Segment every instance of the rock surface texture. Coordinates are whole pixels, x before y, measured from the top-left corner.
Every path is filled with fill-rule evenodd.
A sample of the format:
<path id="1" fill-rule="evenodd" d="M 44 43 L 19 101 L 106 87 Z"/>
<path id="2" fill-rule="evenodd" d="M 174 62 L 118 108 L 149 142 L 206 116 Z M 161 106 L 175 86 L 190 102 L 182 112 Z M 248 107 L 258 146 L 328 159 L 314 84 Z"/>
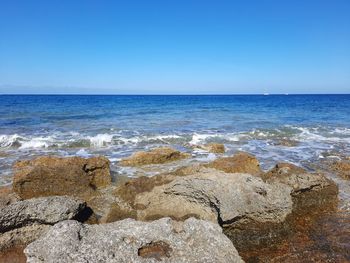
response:
<path id="1" fill-rule="evenodd" d="M 21 198 L 26 199 L 36 197 L 58 195 L 71 195 L 83 197 L 93 194 L 96 190 L 107 186 L 111 183 L 111 179 L 109 167 L 109 160 L 104 157 L 95 157 L 86 159 L 78 157 L 72 157 L 64 158 L 50 156 L 46 157 L 40 157 L 36 159 L 27 161 L 19 161 L 14 166 L 15 171 L 13 183 L 13 189 Z"/>
<path id="2" fill-rule="evenodd" d="M 285 184 L 289 186 L 293 189 L 291 194 L 294 196 L 305 193 L 307 191 L 318 191 L 335 184 L 327 178 L 322 174 L 318 173 L 309 173 L 305 170 L 299 167 L 292 164 L 286 163 L 279 163 L 264 176 L 264 177 L 268 183 L 278 182 Z"/>
<path id="3" fill-rule="evenodd" d="M 12 186 L 7 186 L 3 187 L 0 187 L 0 210 L 3 206 L 4 207 L 20 200 L 20 198 L 17 194 L 13 192 Z"/>
<path id="4" fill-rule="evenodd" d="M 120 165 L 125 166 L 139 166 L 153 164 L 160 164 L 174 161 L 182 159 L 189 157 L 189 154 L 178 151 L 169 147 L 160 147 L 162 148 L 157 148 L 150 151 L 146 152 L 143 151 L 134 153 L 133 155 L 125 159 L 121 160 Z"/>
<path id="5" fill-rule="evenodd" d="M 197 145 L 194 147 L 213 153 L 225 153 L 225 148 L 224 144 L 218 143 L 209 143 L 205 145 Z"/>
<path id="6" fill-rule="evenodd" d="M 234 263 L 243 262 L 235 248 L 227 237 L 223 234 L 221 229 L 218 225 L 192 218 L 182 222 L 173 221 L 169 218 L 163 218 L 156 221 L 147 223 L 128 219 L 108 224 L 98 225 L 85 225 L 75 221 L 66 221 L 56 224 L 42 237 L 25 248 L 28 263 L 48 262 L 67 263 L 93 262 L 144 263 L 148 262 L 199 263 Z"/>
<path id="7" fill-rule="evenodd" d="M 138 208 L 137 213 L 137 218 L 141 220 L 150 220 L 164 216 L 168 216 L 178 219 L 184 219 L 193 216 L 198 218 L 216 222 L 222 225 L 246 221 L 271 222 L 282 222 L 291 211 L 292 207 L 292 201 L 290 195 L 291 188 L 282 184 L 266 184 L 261 179 L 248 174 L 230 174 L 221 172 L 214 169 L 202 168 L 201 171 L 187 176 L 177 177 L 169 183 L 154 187 L 151 191 L 138 194 L 135 199 L 134 203 L 134 207 Z"/>
<path id="8" fill-rule="evenodd" d="M 330 166 L 331 170 L 336 172 L 338 175 L 344 179 L 350 180 L 350 159 L 343 159 L 345 160 L 334 161 Z"/>
<path id="9" fill-rule="evenodd" d="M 0 233 L 2 233 L 18 228 L 30 225 L 37 224 L 52 225 L 58 222 L 79 217 L 80 215 L 86 208 L 85 202 L 64 196 L 54 196 L 48 197 L 36 198 L 17 202 L 0 209 Z"/>
<path id="10" fill-rule="evenodd" d="M 223 171 L 227 173 L 248 173 L 254 175 L 259 175 L 262 173 L 259 162 L 253 155 L 244 152 L 241 152 L 237 153 L 231 157 L 225 157 L 219 158 L 215 160 L 207 165 L 205 166 L 212 168 Z"/>

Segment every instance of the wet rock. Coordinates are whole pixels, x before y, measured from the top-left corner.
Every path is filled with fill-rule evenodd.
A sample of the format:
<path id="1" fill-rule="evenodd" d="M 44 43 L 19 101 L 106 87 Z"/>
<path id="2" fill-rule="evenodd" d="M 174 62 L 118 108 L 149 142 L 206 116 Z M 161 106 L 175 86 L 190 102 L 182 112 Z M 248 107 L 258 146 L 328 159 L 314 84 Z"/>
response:
<path id="1" fill-rule="evenodd" d="M 273 145 L 280 146 L 291 147 L 295 147 L 299 145 L 301 143 L 298 141 L 290 139 L 286 139 L 284 138 L 285 139 L 280 139 L 275 141 L 274 143 L 273 141 Z"/>
<path id="2" fill-rule="evenodd" d="M 224 144 L 216 143 L 208 143 L 210 144 L 202 145 L 196 145 L 195 148 L 203 149 L 204 150 L 213 153 L 225 153 L 225 148 Z"/>
<path id="3" fill-rule="evenodd" d="M 141 222 L 128 219 L 112 223 L 100 225 L 85 225 L 75 221 L 67 221 L 61 222 L 52 227 L 44 236 L 27 246 L 25 250 L 28 263 L 45 262 L 52 262 L 52 258 L 57 262 L 116 262 L 120 263 L 125 262 L 184 262 L 222 262 L 233 263 L 242 261 L 237 251 L 218 225 L 192 218 L 182 222 L 176 222 L 166 217 L 153 222 Z"/>
<path id="4" fill-rule="evenodd" d="M 13 192 L 12 186 L 3 186 L 5 187 L 0 187 L 0 210 L 3 206 L 4 207 L 20 200 L 20 198 L 17 194 Z"/>
<path id="5" fill-rule="evenodd" d="M 231 157 L 227 157 L 219 158 L 208 164 L 207 167 L 213 168 L 219 170 L 221 170 L 227 173 L 248 173 L 254 175 L 259 175 L 262 173 L 259 162 L 253 155 L 244 152 L 240 152 L 235 154 L 235 155 Z"/>
<path id="6" fill-rule="evenodd" d="M 342 160 L 338 160 L 333 162 L 330 166 L 331 170 L 335 172 L 341 177 L 344 179 L 350 180 L 350 160 L 344 159 Z"/>
<path id="7" fill-rule="evenodd" d="M 134 153 L 133 155 L 128 158 L 121 160 L 119 164 L 123 166 L 139 166 L 153 164 L 160 164 L 174 161 L 182 159 L 189 157 L 189 154 L 180 152 L 180 151 L 173 149 L 169 147 L 160 147 L 162 148 L 157 148 L 147 152 L 142 151 Z"/>
<path id="8" fill-rule="evenodd" d="M 52 225 L 63 220 L 72 219 L 82 219 L 89 216 L 85 202 L 65 196 L 54 196 L 48 197 L 36 198 L 17 202 L 0 209 L 0 234 L 17 228 L 35 224 L 39 224 Z"/>
<path id="9" fill-rule="evenodd" d="M 40 157 L 34 160 L 22 161 L 17 162 L 14 166 L 15 172 L 13 183 L 13 189 L 21 198 L 26 199 L 36 197 L 58 195 L 71 195 L 83 198 L 94 194 L 97 190 L 107 186 L 111 183 L 111 179 L 109 167 L 109 160 L 104 157 L 95 157 L 86 159 L 78 157 L 72 157 L 64 158 L 50 156 L 46 157 Z"/>

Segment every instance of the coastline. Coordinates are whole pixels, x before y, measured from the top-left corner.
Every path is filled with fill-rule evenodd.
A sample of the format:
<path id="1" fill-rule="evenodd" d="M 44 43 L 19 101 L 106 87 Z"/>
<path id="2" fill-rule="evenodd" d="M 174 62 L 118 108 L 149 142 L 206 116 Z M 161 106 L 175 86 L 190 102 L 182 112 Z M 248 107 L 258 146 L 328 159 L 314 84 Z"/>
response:
<path id="1" fill-rule="evenodd" d="M 319 164 L 317 172 L 310 172 L 291 164 L 280 164 L 267 171 L 262 170 L 258 160 L 252 155 L 240 151 L 230 156 L 224 155 L 225 147 L 221 144 L 197 145 L 205 151 L 217 153 L 218 159 L 199 164 L 188 164 L 174 171 L 167 171 L 151 177 L 142 176 L 134 179 L 126 179 L 112 182 L 108 158 L 96 157 L 86 159 L 79 157 L 44 157 L 16 163 L 14 167 L 14 182 L 12 188 L 4 188 L 1 199 L 7 201 L 3 207 L 7 209 L 43 198 L 60 195 L 78 198 L 83 201 L 90 212 L 84 212 L 85 216 L 73 217 L 82 222 L 101 225 L 102 234 L 104 225 L 108 226 L 114 222 L 121 224 L 131 224 L 126 218 L 133 218 L 138 221 L 153 222 L 154 228 L 164 224 L 156 221 L 167 216 L 178 222 L 189 224 L 188 218 L 195 218 L 207 221 L 222 227 L 225 234 L 236 248 L 231 248 L 230 255 L 235 258 L 235 262 L 240 262 L 240 256 L 247 262 L 255 260 L 278 262 L 283 258 L 289 262 L 300 260 L 308 253 L 316 260 L 347 260 L 349 256 L 339 240 L 346 237 L 338 229 L 346 230 L 346 221 L 350 216 L 349 211 L 343 210 L 344 201 L 342 197 L 348 189 L 344 188 L 343 177 L 339 176 L 334 177 L 334 173 L 349 172 L 346 167 L 347 159 L 343 159 L 344 165 L 335 167 L 336 161 L 329 159 L 329 163 Z M 23 263 L 23 248 L 33 241 L 25 250 L 29 260 L 38 257 L 50 257 L 51 254 L 43 255 L 44 243 L 40 241 L 47 239 L 48 243 L 57 241 L 50 239 L 55 227 L 44 230 L 28 230 L 39 242 L 23 237 L 22 230 L 35 223 L 35 220 L 10 227 L 18 232 L 4 248 L 0 256 L 5 259 L 16 254 Z M 147 167 L 154 165 L 164 166 L 192 158 L 188 154 L 169 148 L 155 148 L 154 150 L 135 153 L 121 162 L 121 166 Z M 176 246 L 167 252 L 159 252 L 170 246 L 175 246 L 170 239 L 161 245 L 149 248 L 142 253 L 148 258 L 160 257 L 163 261 L 176 260 Z M 216 247 L 211 260 L 223 262 L 229 262 L 224 248 Z M 0 221 L 3 243 L 5 235 L 11 235 Z M 217 238 L 225 238 L 220 232 L 216 232 Z M 325 249 L 325 239 L 332 250 Z M 65 237 L 59 247 L 65 247 Z M 198 247 L 206 241 L 198 240 Z M 191 224 L 201 224 L 196 221 L 191 220 Z M 204 178 L 208 182 L 201 187 Z M 205 233 L 202 233 L 201 239 L 205 239 Z M 87 247 L 95 245 L 87 243 Z"/>

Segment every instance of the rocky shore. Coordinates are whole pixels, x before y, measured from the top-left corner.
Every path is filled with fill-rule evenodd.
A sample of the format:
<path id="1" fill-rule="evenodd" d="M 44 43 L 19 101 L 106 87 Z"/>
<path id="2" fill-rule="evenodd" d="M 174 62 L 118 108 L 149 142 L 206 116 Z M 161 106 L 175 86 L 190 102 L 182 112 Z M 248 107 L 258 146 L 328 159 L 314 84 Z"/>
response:
<path id="1" fill-rule="evenodd" d="M 47 156 L 15 163 L 13 167 L 13 183 L 11 187 L 0 187 L 0 262 L 212 262 L 299 262 L 283 260 L 279 261 L 277 256 L 267 258 L 269 248 L 281 246 L 309 229 L 317 218 L 334 210 L 338 200 L 338 186 L 320 171 L 312 172 L 288 163 L 278 163 L 268 171 L 263 171 L 257 159 L 249 153 L 238 152 L 232 156 L 222 156 L 226 148 L 219 144 L 193 146 L 200 149 L 219 154 L 217 159 L 207 163 L 185 166 L 173 171 L 149 177 L 145 176 L 115 181 L 110 172 L 108 159 L 101 156 L 89 158 Z M 190 158 L 190 154 L 167 147 L 162 147 L 148 151 L 136 153 L 119 162 L 123 166 L 143 166 L 168 163 Z M 344 179 L 349 179 L 349 164 L 347 159 L 327 166 Z"/>

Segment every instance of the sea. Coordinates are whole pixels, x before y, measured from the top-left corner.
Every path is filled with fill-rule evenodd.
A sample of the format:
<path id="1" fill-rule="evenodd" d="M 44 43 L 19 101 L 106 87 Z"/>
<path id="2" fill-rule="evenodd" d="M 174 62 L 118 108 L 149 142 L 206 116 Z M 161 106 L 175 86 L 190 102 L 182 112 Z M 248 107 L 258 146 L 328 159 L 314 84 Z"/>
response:
<path id="1" fill-rule="evenodd" d="M 110 159 L 114 179 L 119 175 L 131 177 L 142 174 L 153 175 L 165 169 L 175 169 L 177 165 L 182 165 L 198 162 L 207 162 L 219 156 L 195 148 L 195 146 L 213 142 L 223 143 L 227 150 L 225 155 L 229 156 L 238 151 L 245 151 L 255 155 L 260 161 L 263 169 L 267 170 L 278 162 L 290 162 L 305 167 L 324 158 L 330 157 L 338 158 L 339 154 L 350 156 L 350 95 L 173 95 L 24 95 L 0 95 L 0 185 L 10 184 L 12 180 L 12 166 L 15 161 L 32 158 L 43 155 L 74 156 L 88 157 L 102 154 Z M 151 149 L 160 146 L 169 146 L 193 154 L 191 159 L 179 164 L 172 164 L 165 167 L 130 168 L 120 167 L 117 162 L 137 151 Z"/>

